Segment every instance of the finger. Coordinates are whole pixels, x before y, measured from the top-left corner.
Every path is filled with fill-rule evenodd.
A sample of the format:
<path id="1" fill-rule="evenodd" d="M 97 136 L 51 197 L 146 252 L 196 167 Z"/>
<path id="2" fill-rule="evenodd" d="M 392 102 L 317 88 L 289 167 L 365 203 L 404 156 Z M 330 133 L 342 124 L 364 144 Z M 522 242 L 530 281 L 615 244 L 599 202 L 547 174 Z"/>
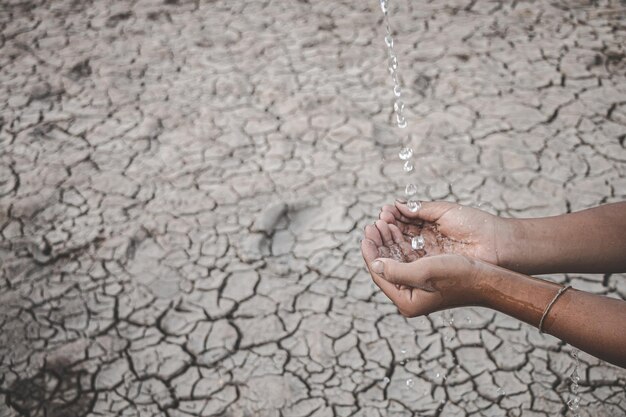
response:
<path id="1" fill-rule="evenodd" d="M 394 242 L 389 226 L 385 221 L 379 220 L 376 223 L 376 227 L 379 231 L 382 238 L 382 240 L 385 246 L 390 247 L 394 244 Z"/>
<path id="2" fill-rule="evenodd" d="M 379 258 L 372 261 L 370 265 L 370 271 L 374 274 L 380 275 L 387 281 L 392 284 L 399 285 L 403 285 L 416 288 L 426 288 L 426 282 L 430 276 L 431 258 L 425 258 L 409 263 L 402 263 L 389 259 L 383 259 Z"/>
<path id="3" fill-rule="evenodd" d="M 406 242 L 406 240 L 401 230 L 394 224 L 388 224 L 388 228 L 391 234 L 393 241 L 397 244 L 407 243 Z"/>
<path id="4" fill-rule="evenodd" d="M 364 239 L 361 244 L 361 249 L 363 257 L 366 263 L 368 269 L 373 279 L 377 275 L 371 270 L 371 265 L 374 260 L 378 258 L 379 250 L 376 245 L 373 241 L 368 239 Z M 387 283 L 389 285 L 393 286 L 393 284 Z"/>
<path id="5" fill-rule="evenodd" d="M 382 211 L 380 215 L 379 214 L 380 219 L 385 221 L 389 224 L 394 224 L 401 230 L 404 235 L 413 236 L 420 233 L 422 225 L 422 219 L 411 219 L 401 214 L 399 210 L 394 206 L 384 206 Z"/>
<path id="6" fill-rule="evenodd" d="M 384 221 L 389 224 L 393 224 L 397 225 L 397 221 L 395 216 L 388 211 L 383 210 L 379 215 L 379 219 Z"/>
<path id="7" fill-rule="evenodd" d="M 375 243 L 368 239 L 364 239 L 361 244 L 362 253 L 371 276 L 374 282 L 383 292 L 398 308 L 402 315 L 409 317 L 426 314 L 432 311 L 430 299 L 430 293 L 414 288 L 391 283 L 376 273 L 369 267 L 376 258 L 377 248 Z"/>
<path id="8" fill-rule="evenodd" d="M 434 202 L 421 202 L 421 206 L 417 211 L 413 212 L 408 208 L 406 204 L 396 202 L 396 206 L 398 210 L 402 215 L 411 219 L 420 219 L 431 222 L 435 222 L 447 212 L 452 209 L 459 207 L 460 205 L 454 203 L 442 201 L 436 201 Z"/>
<path id="9" fill-rule="evenodd" d="M 371 264 L 371 270 L 393 284 L 404 285 L 422 289 L 431 292 L 436 290 L 441 291 L 443 287 L 435 289 L 432 285 L 440 285 L 431 280 L 437 277 L 472 279 L 471 276 L 477 273 L 475 262 L 470 259 L 456 255 L 438 255 L 425 257 L 411 263 L 400 263 L 391 259 L 381 258 L 374 260 Z M 443 280 L 451 282 L 458 282 L 458 280 Z"/>
<path id="10" fill-rule="evenodd" d="M 392 224 L 390 224 L 389 227 L 390 231 L 395 242 L 400 248 L 406 262 L 413 262 L 419 258 L 418 253 L 412 248 L 411 244 L 399 228 Z"/>
<path id="11" fill-rule="evenodd" d="M 379 230 L 373 225 L 370 224 L 365 227 L 365 238 L 368 239 L 372 241 L 379 247 L 383 245 L 383 243 Z"/>
<path id="12" fill-rule="evenodd" d="M 407 259 L 407 254 L 414 254 L 410 246 L 404 237 L 402 233 L 396 226 L 392 224 L 388 224 L 388 228 L 395 246 L 400 249 L 400 256 L 396 257 L 390 257 L 393 259 L 400 260 L 406 263 Z M 407 288 L 406 286 L 398 285 L 396 286 L 402 289 L 403 288 Z M 409 261 L 415 260 L 414 258 Z"/>
<path id="13" fill-rule="evenodd" d="M 397 209 L 394 204 L 386 204 L 382 207 L 381 211 L 388 211 L 392 213 L 393 214 L 399 214 L 398 210 Z"/>
<path id="14" fill-rule="evenodd" d="M 364 239 L 361 243 L 361 249 L 362 255 L 365 261 L 369 270 L 369 266 L 378 256 L 378 250 L 377 246 L 375 242 L 369 239 Z"/>
<path id="15" fill-rule="evenodd" d="M 385 213 L 386 217 L 393 216 L 394 220 L 393 223 L 400 222 L 409 223 L 415 221 L 407 217 L 402 214 L 395 205 L 384 205 L 380 214 Z M 396 204 L 406 204 L 401 202 L 396 202 Z"/>
<path id="16" fill-rule="evenodd" d="M 384 205 L 381 210 L 379 217 L 382 220 L 388 221 L 386 222 L 395 224 L 397 220 L 401 217 L 401 215 L 397 208 L 393 205 Z"/>
<path id="17" fill-rule="evenodd" d="M 377 227 L 373 225 L 367 225 L 365 232 L 365 237 L 370 240 L 374 242 L 377 247 L 378 257 L 390 257 L 391 253 L 390 252 L 389 247 L 384 244 L 381 234 Z"/>
<path id="18" fill-rule="evenodd" d="M 371 274 L 372 278 L 375 283 L 392 302 L 402 311 L 406 311 L 410 309 L 410 295 L 413 290 L 410 288 L 406 288 L 402 289 L 387 281 L 381 277 L 375 274 Z"/>
<path id="19" fill-rule="evenodd" d="M 405 312 L 410 306 L 411 293 L 412 289 L 408 288 L 402 289 L 373 272 L 369 265 L 376 259 L 377 251 L 376 245 L 373 241 L 366 239 L 362 241 L 361 246 L 362 254 L 372 278 L 375 283 L 395 305 Z"/>

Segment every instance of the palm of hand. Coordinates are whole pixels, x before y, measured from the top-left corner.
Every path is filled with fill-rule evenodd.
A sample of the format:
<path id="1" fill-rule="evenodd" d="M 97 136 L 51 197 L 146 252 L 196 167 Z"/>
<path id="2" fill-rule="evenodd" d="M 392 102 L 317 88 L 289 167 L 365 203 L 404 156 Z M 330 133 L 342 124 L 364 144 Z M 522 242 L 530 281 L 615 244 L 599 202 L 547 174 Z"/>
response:
<path id="1" fill-rule="evenodd" d="M 417 260 L 426 255 L 426 251 L 422 249 L 417 250 L 412 248 L 406 237 L 395 224 L 390 224 L 382 220 L 378 220 L 375 225 L 368 225 L 365 229 L 365 237 L 361 246 L 363 256 L 374 281 L 394 303 L 403 315 L 410 317 L 426 314 L 446 308 L 465 305 L 468 290 L 463 284 L 467 278 L 472 282 L 470 264 L 466 258 L 456 255 L 429 256 L 422 260 Z M 406 285 L 394 284 L 390 276 L 382 277 L 371 268 L 375 259 L 388 258 L 401 263 L 417 261 L 409 266 L 411 269 L 409 281 Z M 420 232 L 425 233 L 428 228 L 427 224 Z M 459 277 L 465 278 L 459 281 Z"/>
<path id="2" fill-rule="evenodd" d="M 399 262 L 412 262 L 425 255 L 425 251 L 413 249 L 411 245 L 411 237 L 404 234 L 395 224 L 389 224 L 383 220 L 378 220 L 374 226 L 367 226 L 365 229 L 365 238 L 375 243 L 377 258 L 389 258 Z"/>
<path id="3" fill-rule="evenodd" d="M 362 254 L 374 281 L 397 306 L 401 314 L 408 316 L 422 315 L 421 310 L 428 311 L 431 302 L 424 303 L 424 298 L 428 299 L 430 289 L 423 288 L 426 292 L 420 290 L 416 287 L 392 284 L 371 271 L 371 263 L 378 258 L 389 258 L 401 262 L 413 262 L 423 255 L 418 250 L 414 250 L 408 240 L 394 224 L 389 224 L 382 220 L 378 220 L 375 225 L 368 225 L 365 229 L 365 238 L 362 243 Z"/>
<path id="4" fill-rule="evenodd" d="M 454 254 L 475 258 L 494 264 L 499 263 L 495 238 L 496 234 L 496 217 L 479 210 L 450 203 L 434 216 L 427 216 L 427 220 L 420 218 L 420 213 L 414 214 L 404 207 L 384 206 L 379 218 L 389 224 L 397 227 L 407 243 L 409 249 L 411 249 L 410 242 L 413 236 L 422 235 L 425 240 L 425 246 L 423 251 L 413 251 L 405 255 L 406 261 L 411 261 L 425 255 Z"/>
<path id="5" fill-rule="evenodd" d="M 467 305 L 471 287 L 463 286 L 473 281 L 474 265 L 468 258 L 476 258 L 496 265 L 498 258 L 495 238 L 498 226 L 497 217 L 476 209 L 443 202 L 425 203 L 417 213 L 410 212 L 404 205 L 392 206 L 384 206 L 379 219 L 374 226 L 370 225 L 365 228 L 365 237 L 361 246 L 363 256 L 374 281 L 394 303 L 402 314 L 409 317 L 425 314 L 451 307 Z M 410 266 L 415 268 L 407 285 L 394 284 L 372 270 L 372 263 L 378 258 L 389 258 L 402 263 L 418 262 Z M 424 239 L 424 248 L 414 249 L 411 245 L 411 239 L 420 234 Z"/>

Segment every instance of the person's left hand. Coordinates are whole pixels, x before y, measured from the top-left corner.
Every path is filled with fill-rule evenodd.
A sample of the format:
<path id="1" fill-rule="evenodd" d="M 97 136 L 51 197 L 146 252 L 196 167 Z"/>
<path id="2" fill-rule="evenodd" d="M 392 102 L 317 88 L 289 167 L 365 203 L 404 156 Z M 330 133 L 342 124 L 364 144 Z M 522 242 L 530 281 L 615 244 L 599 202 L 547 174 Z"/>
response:
<path id="1" fill-rule="evenodd" d="M 482 301 L 480 288 L 482 272 L 491 265 L 459 255 L 450 254 L 421 257 L 419 251 L 413 250 L 400 231 L 395 225 L 380 220 L 374 225 L 368 225 L 365 230 L 365 237 L 361 245 L 362 253 L 373 280 L 398 308 L 401 314 L 408 317 L 423 315 L 450 308 L 473 305 L 481 305 Z"/>

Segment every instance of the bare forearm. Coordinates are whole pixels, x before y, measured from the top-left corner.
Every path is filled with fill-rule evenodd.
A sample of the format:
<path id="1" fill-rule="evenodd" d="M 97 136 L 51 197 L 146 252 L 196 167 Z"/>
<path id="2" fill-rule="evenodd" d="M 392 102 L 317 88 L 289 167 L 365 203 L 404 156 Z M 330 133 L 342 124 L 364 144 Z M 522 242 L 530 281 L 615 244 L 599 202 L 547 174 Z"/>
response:
<path id="1" fill-rule="evenodd" d="M 551 217 L 532 219 L 508 220 L 512 235 L 506 248 L 502 266 L 528 274 L 540 274 L 560 272 L 603 273 L 622 272 L 626 271 L 626 203 L 616 203 L 574 213 Z"/>
<path id="2" fill-rule="evenodd" d="M 622 367 L 626 366 L 626 302 L 568 288 L 557 300 L 547 313 L 543 326 L 544 332 L 551 334 L 592 355 Z M 484 305 L 516 318 L 537 327 L 546 308 L 562 286 L 556 284 L 496 267 L 488 267 L 481 285 L 481 293 L 484 301 Z"/>

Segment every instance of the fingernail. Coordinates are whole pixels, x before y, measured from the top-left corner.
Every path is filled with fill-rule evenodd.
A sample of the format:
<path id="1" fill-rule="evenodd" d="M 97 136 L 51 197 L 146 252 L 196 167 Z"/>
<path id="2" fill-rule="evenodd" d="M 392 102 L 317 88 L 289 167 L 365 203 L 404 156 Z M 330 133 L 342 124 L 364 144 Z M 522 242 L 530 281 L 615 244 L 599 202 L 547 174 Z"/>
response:
<path id="1" fill-rule="evenodd" d="M 371 264 L 371 268 L 373 272 L 379 275 L 383 275 L 384 271 L 384 266 L 383 262 L 379 261 L 380 260 L 376 260 Z"/>
<path id="2" fill-rule="evenodd" d="M 403 199 L 397 198 L 399 199 L 394 200 L 397 202 L 401 204 L 406 204 L 407 201 Z"/>

